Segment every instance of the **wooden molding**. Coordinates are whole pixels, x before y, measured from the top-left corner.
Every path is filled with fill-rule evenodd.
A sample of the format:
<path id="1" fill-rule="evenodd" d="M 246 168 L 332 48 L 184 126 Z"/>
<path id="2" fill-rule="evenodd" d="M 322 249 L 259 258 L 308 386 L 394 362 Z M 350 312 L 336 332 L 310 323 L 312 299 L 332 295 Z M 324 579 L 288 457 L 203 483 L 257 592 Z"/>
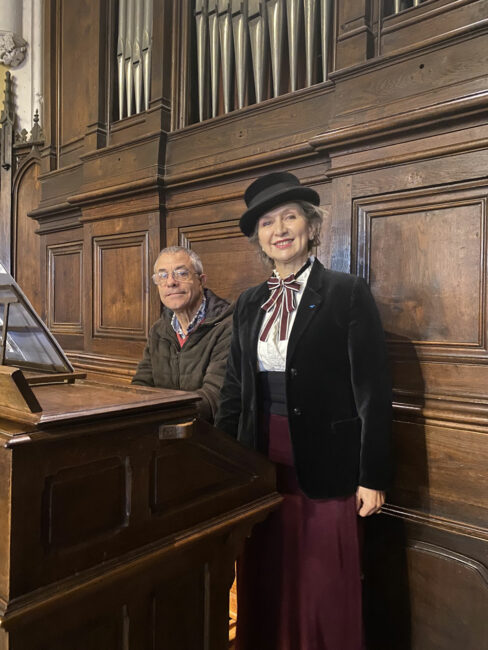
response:
<path id="1" fill-rule="evenodd" d="M 400 518 L 409 522 L 435 528 L 446 531 L 450 533 L 458 534 L 481 539 L 488 541 L 488 530 L 484 528 L 473 526 L 453 520 L 408 508 L 403 508 L 387 502 L 382 508 L 382 514 L 389 516 Z"/>
<path id="2" fill-rule="evenodd" d="M 393 402 L 395 417 L 402 419 L 411 419 L 432 423 L 438 423 L 442 426 L 459 429 L 469 427 L 469 429 L 487 433 L 488 425 L 488 399 L 483 402 L 478 400 L 474 401 L 472 397 L 468 395 L 463 396 L 438 394 L 434 395 L 414 393 L 395 389 Z"/>
<path id="3" fill-rule="evenodd" d="M 173 535 L 144 546 L 144 554 L 138 549 L 116 558 L 99 564 L 92 569 L 78 572 L 75 576 L 59 581 L 52 585 L 38 589 L 32 594 L 18 598 L 8 604 L 1 613 L 2 619 L 2 627 L 8 630 L 34 616 L 53 611 L 63 601 L 64 606 L 68 600 L 78 599 L 82 594 L 96 593 L 103 578 L 104 585 L 116 584 L 120 581 L 127 580 L 143 571 L 147 571 L 165 557 L 171 557 L 176 548 L 181 548 L 190 542 L 195 543 L 212 535 L 225 534 L 235 529 L 236 524 L 240 525 L 249 520 L 251 525 L 265 518 L 270 510 L 278 506 L 282 499 L 276 492 L 269 496 L 260 498 L 255 501 L 231 511 L 225 515 L 214 518 L 209 525 L 197 525 L 187 529 L 175 539 Z M 244 531 L 239 535 L 244 537 Z"/>
<path id="4" fill-rule="evenodd" d="M 176 174 L 169 173 L 166 177 L 165 182 L 165 186 L 169 188 L 177 187 L 198 182 L 202 180 L 221 178 L 233 174 L 250 170 L 259 169 L 280 162 L 287 163 L 294 160 L 306 158 L 317 155 L 313 147 L 308 143 L 304 142 L 284 148 L 257 154 L 222 163 L 211 164 L 206 167 Z"/>
<path id="5" fill-rule="evenodd" d="M 62 244 L 48 245 L 47 250 L 48 260 L 47 283 L 47 325 L 54 334 L 83 334 L 84 329 L 83 322 L 83 301 L 82 297 L 83 277 L 83 241 Z M 66 312 L 63 319 L 59 320 L 56 308 L 58 294 L 62 296 L 60 303 L 62 309 Z M 69 266 L 65 265 L 61 273 L 56 267 L 63 259 L 64 263 L 68 258 L 73 258 Z"/>
<path id="6" fill-rule="evenodd" d="M 146 231 L 93 237 L 93 337 L 122 338 L 128 340 L 147 340 L 149 328 L 149 303 L 147 270 L 149 266 L 149 233 Z M 125 264 L 133 264 L 132 271 L 124 270 Z M 106 255 L 110 256 L 110 264 L 105 259 Z M 134 273 L 137 268 L 140 273 Z M 120 305 L 126 305 L 123 310 Z M 127 281 L 130 276 L 131 284 Z M 117 309 L 113 308 L 117 302 Z"/>
<path id="7" fill-rule="evenodd" d="M 418 42 L 414 42 L 404 47 L 399 48 L 392 53 L 383 54 L 363 62 L 336 70 L 330 72 L 329 77 L 333 82 L 348 78 L 362 75 L 365 71 L 392 65 L 392 63 L 436 49 L 447 42 L 451 43 L 469 38 L 475 33 L 484 31 L 488 23 L 488 19 L 477 21 L 476 23 L 456 28 Z"/>
<path id="8" fill-rule="evenodd" d="M 364 123 L 332 130 L 316 136 L 309 141 L 310 146 L 318 150 L 324 149 L 331 150 L 365 142 L 369 140 L 383 138 L 406 133 L 435 124 L 436 125 L 447 121 L 480 113 L 485 113 L 488 108 L 488 90 L 426 106 L 413 110 Z M 477 143 L 473 143 L 473 148 L 481 148 Z M 330 176 L 335 172 L 331 169 Z M 482 146 L 487 146 L 486 140 Z"/>
<path id="9" fill-rule="evenodd" d="M 401 196 L 392 195 L 353 201 L 353 215 L 352 268 L 369 281 L 379 306 L 392 353 L 396 357 L 396 350 L 414 349 L 420 360 L 428 359 L 465 361 L 488 360 L 488 330 L 486 307 L 488 303 L 486 270 L 488 238 L 486 220 L 488 189 L 487 185 L 460 189 L 454 186 L 436 188 L 420 196 L 416 193 L 401 192 Z M 457 233 L 464 228 L 465 232 L 464 247 L 460 249 Z M 404 260 L 417 260 L 418 264 L 408 262 L 404 268 L 398 267 L 399 259 Z M 448 258 L 457 270 L 455 274 L 445 262 Z M 427 247 L 428 253 L 422 253 L 422 246 Z M 422 225 L 420 229 L 414 228 L 417 222 Z"/>
<path id="10" fill-rule="evenodd" d="M 134 375 L 139 360 L 111 356 L 99 355 L 87 352 L 73 351 L 67 351 L 68 358 L 75 367 L 86 371 L 110 375 L 115 375 L 128 380 Z"/>

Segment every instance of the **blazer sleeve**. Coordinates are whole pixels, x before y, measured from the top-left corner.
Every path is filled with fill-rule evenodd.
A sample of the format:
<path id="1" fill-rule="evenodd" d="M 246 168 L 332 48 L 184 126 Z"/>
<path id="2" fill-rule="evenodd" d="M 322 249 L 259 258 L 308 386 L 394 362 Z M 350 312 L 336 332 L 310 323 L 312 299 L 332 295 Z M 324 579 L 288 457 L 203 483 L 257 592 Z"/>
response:
<path id="1" fill-rule="evenodd" d="M 239 321 L 239 316 L 241 304 L 241 298 L 238 298 L 233 315 L 233 323 L 231 343 L 224 380 L 220 394 L 220 401 L 215 421 L 215 426 L 233 437 L 237 438 L 242 408 L 242 372 L 241 368 L 242 356 L 242 351 L 240 342 Z"/>
<path id="2" fill-rule="evenodd" d="M 385 338 L 379 314 L 367 283 L 359 276 L 355 281 L 351 295 L 349 328 L 348 335 L 348 348 L 351 370 L 351 381 L 358 414 L 361 420 L 361 447 L 359 485 L 372 489 L 383 490 L 387 489 L 391 483 L 393 472 L 391 430 L 392 410 L 392 393 Z"/>

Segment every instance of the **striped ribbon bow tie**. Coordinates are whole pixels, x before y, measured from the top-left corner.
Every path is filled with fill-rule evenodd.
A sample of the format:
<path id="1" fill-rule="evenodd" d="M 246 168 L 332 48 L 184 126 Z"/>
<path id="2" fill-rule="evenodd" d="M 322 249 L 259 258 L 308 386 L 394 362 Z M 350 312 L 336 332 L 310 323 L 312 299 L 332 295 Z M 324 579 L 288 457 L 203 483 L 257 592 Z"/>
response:
<path id="1" fill-rule="evenodd" d="M 280 318 L 280 340 L 286 340 L 289 317 L 289 314 L 296 309 L 294 292 L 299 291 L 301 284 L 295 279 L 295 275 L 293 274 L 282 280 L 273 275 L 268 279 L 267 283 L 271 293 L 270 297 L 261 307 L 264 311 L 273 312 L 260 337 L 261 342 L 267 340 L 271 329 L 276 320 Z"/>

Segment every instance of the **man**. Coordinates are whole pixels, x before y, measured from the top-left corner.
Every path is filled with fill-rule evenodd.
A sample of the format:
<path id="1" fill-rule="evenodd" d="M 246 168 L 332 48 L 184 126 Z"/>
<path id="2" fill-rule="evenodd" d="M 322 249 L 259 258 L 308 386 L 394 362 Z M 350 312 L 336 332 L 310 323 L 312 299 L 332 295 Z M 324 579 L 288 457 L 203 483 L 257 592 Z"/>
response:
<path id="1" fill-rule="evenodd" d="M 230 342 L 233 306 L 205 287 L 206 278 L 200 258 L 192 250 L 177 246 L 162 249 L 156 261 L 152 278 L 159 290 L 160 299 L 164 306 L 162 316 L 152 327 L 144 353 L 132 382 L 134 384 L 198 392 L 202 399 L 198 405 L 199 417 L 212 423 L 217 409 L 219 394 L 224 375 Z"/>

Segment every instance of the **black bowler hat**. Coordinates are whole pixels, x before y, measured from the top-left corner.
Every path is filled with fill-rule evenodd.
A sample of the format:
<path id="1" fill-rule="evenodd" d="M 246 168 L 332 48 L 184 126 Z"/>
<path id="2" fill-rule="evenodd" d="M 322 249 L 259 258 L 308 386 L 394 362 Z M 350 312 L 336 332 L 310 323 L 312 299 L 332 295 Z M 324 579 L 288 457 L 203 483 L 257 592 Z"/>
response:
<path id="1" fill-rule="evenodd" d="M 255 180 L 245 191 L 244 199 L 248 208 L 240 218 L 240 227 L 242 232 L 249 237 L 253 234 L 256 222 L 266 211 L 283 203 L 299 200 L 304 200 L 318 206 L 320 202 L 320 197 L 316 191 L 302 185 L 296 176 L 288 172 L 278 172 L 267 174 Z"/>

